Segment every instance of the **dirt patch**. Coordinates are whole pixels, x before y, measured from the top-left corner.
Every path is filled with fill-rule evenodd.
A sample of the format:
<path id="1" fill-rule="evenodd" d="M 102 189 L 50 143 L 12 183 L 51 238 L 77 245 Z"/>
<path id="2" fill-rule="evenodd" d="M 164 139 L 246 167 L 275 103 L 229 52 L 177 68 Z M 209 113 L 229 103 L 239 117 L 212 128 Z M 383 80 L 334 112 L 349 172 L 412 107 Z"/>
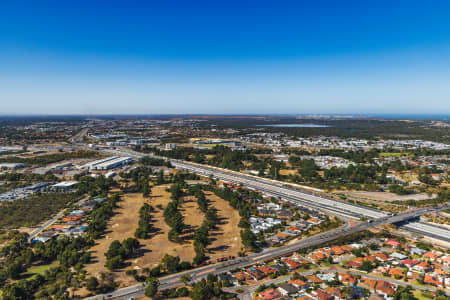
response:
<path id="1" fill-rule="evenodd" d="M 428 194 L 424 193 L 417 194 L 403 195 L 398 195 L 393 193 L 387 192 L 366 192 L 360 191 L 362 192 L 348 192 L 349 195 L 364 198 L 371 200 L 382 201 L 388 201 L 386 202 L 395 201 L 418 200 L 425 200 L 430 199 L 435 197 L 437 195 L 433 195 L 432 197 L 428 196 Z"/>
<path id="2" fill-rule="evenodd" d="M 286 176 L 289 175 L 294 175 L 298 174 L 297 171 L 297 170 L 282 169 L 279 171 L 280 175 Z"/>
<path id="3" fill-rule="evenodd" d="M 184 217 L 184 222 L 187 227 L 184 231 L 182 235 L 180 236 L 182 240 L 186 243 L 193 243 L 193 237 L 194 231 L 200 227 L 204 219 L 204 214 L 198 207 L 195 197 L 191 196 L 187 196 L 183 198 L 183 202 L 179 209 L 181 213 Z M 194 251 L 194 255 L 192 258 L 196 255 Z"/>

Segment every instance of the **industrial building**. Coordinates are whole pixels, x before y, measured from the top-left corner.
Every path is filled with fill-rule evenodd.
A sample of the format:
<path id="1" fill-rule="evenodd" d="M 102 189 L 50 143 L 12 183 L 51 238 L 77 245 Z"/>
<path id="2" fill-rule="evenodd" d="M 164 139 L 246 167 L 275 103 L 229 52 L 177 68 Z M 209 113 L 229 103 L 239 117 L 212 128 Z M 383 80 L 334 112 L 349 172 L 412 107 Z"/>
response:
<path id="1" fill-rule="evenodd" d="M 86 164 L 80 168 L 94 170 L 106 170 L 125 165 L 129 164 L 133 162 L 133 158 L 127 157 L 114 156 L 108 158 L 96 161 Z"/>
<path id="2" fill-rule="evenodd" d="M 50 184 L 50 182 L 43 182 L 31 185 L 25 187 L 17 188 L 7 192 L 0 194 L 0 201 L 12 201 L 25 198 L 37 192 L 46 190 L 46 189 Z"/>
<path id="3" fill-rule="evenodd" d="M 3 163 L 1 164 L 0 165 L 0 169 L 6 168 L 7 169 L 16 169 L 25 167 L 26 166 L 22 163 Z"/>
<path id="4" fill-rule="evenodd" d="M 51 186 L 51 190 L 61 192 L 63 192 L 71 190 L 75 187 L 78 182 L 76 181 L 65 181 L 58 183 Z"/>

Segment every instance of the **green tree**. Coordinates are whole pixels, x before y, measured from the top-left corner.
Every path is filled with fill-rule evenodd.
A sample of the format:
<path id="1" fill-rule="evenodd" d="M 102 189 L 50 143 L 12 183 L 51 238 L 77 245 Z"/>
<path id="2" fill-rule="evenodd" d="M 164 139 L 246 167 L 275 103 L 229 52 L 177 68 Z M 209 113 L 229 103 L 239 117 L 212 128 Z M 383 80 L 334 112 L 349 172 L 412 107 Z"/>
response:
<path id="1" fill-rule="evenodd" d="M 162 260 L 161 264 L 164 269 L 167 270 L 168 273 L 175 273 L 178 271 L 180 263 L 180 258 L 177 256 L 173 256 L 166 254 L 165 254 Z"/>
<path id="2" fill-rule="evenodd" d="M 159 286 L 160 285 L 159 280 L 153 277 L 149 277 L 146 281 L 145 295 L 148 297 L 153 297 L 157 294 Z"/>
<path id="3" fill-rule="evenodd" d="M 90 291 L 96 291 L 99 285 L 99 283 L 96 277 L 91 277 L 87 279 L 86 284 L 86 288 Z"/>
<path id="4" fill-rule="evenodd" d="M 191 282 L 192 278 L 189 274 L 184 274 L 186 275 L 182 275 L 180 278 L 181 282 L 182 282 L 186 285 L 187 285 Z"/>
<path id="5" fill-rule="evenodd" d="M 241 230 L 240 234 L 243 245 L 248 248 L 254 249 L 256 248 L 255 243 L 257 239 L 256 235 L 248 228 L 244 228 L 246 229 Z"/>

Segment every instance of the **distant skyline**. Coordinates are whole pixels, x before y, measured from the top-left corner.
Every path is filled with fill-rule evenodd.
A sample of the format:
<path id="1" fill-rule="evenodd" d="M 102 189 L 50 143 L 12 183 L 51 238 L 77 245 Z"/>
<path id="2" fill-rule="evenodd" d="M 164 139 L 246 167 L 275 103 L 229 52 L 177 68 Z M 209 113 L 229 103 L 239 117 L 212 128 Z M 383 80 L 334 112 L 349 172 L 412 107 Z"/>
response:
<path id="1" fill-rule="evenodd" d="M 0 3 L 0 115 L 22 114 L 427 114 L 450 115 L 450 1 L 344 1 L 116 1 L 38 1 L 4 1 Z"/>

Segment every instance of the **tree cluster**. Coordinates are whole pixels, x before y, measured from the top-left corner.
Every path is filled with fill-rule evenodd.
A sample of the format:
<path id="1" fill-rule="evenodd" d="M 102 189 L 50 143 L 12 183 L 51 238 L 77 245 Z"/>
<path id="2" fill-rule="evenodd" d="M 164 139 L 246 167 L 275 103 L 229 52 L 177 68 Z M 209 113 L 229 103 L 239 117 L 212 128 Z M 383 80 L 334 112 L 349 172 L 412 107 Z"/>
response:
<path id="1" fill-rule="evenodd" d="M 144 203 L 142 207 L 140 208 L 139 212 L 139 216 L 138 227 L 135 232 L 134 234 L 136 238 L 144 239 L 148 237 L 149 233 L 153 230 L 151 222 L 151 213 L 154 212 L 154 208 L 150 205 L 148 203 Z"/>
<path id="2" fill-rule="evenodd" d="M 124 262 L 125 260 L 134 256 L 139 246 L 139 241 L 133 238 L 129 238 L 120 243 L 117 239 L 111 243 L 109 248 L 105 255 L 107 259 L 105 266 L 111 270 L 117 269 L 123 267 Z"/>

